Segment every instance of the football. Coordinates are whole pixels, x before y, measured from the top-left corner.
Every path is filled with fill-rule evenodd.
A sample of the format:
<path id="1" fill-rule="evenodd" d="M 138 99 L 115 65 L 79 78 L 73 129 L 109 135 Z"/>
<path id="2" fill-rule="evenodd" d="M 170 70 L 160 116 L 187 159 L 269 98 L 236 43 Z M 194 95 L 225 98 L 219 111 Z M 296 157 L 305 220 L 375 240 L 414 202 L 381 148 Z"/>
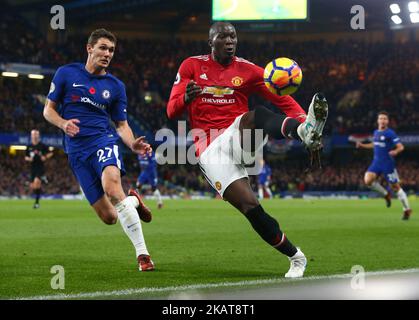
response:
<path id="1" fill-rule="evenodd" d="M 302 81 L 302 71 L 298 64 L 294 60 L 284 57 L 279 58 L 275 59 L 267 64 L 264 70 L 264 82 L 267 87 L 272 93 L 280 95 L 289 95 L 294 93 L 299 87 Z"/>

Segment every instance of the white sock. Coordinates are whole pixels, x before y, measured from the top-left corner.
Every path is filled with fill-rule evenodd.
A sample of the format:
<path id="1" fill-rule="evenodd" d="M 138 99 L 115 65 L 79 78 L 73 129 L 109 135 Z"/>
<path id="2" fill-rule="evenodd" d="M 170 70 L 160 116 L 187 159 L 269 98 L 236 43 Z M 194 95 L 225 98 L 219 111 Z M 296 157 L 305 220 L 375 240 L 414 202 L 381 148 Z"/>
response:
<path id="1" fill-rule="evenodd" d="M 158 204 L 162 204 L 162 199 L 161 194 L 159 190 L 159 189 L 156 188 L 156 189 L 153 194 L 155 194 L 153 195 L 157 198 Z"/>
<path id="2" fill-rule="evenodd" d="M 272 199 L 273 195 L 272 196 L 272 192 L 269 187 L 266 187 L 266 190 L 268 194 L 270 199 Z"/>
<path id="3" fill-rule="evenodd" d="M 263 188 L 259 188 L 258 191 L 258 193 L 259 199 L 263 199 L 264 197 Z"/>
<path id="4" fill-rule="evenodd" d="M 135 248 L 137 257 L 142 254 L 149 255 L 145 242 L 142 230 L 142 226 L 137 212 L 129 196 L 122 201 L 115 205 L 120 223 L 123 229 L 133 244 Z"/>
<path id="5" fill-rule="evenodd" d="M 410 209 L 409 202 L 406 194 L 402 188 L 401 187 L 397 193 L 398 198 L 401 202 L 404 210 L 406 210 Z"/>
<path id="6" fill-rule="evenodd" d="M 128 200 L 136 209 L 139 205 L 139 199 L 138 201 L 137 197 L 133 196 L 126 196 L 128 197 L 124 200 L 128 199 Z"/>
<path id="7" fill-rule="evenodd" d="M 381 184 L 375 181 L 376 182 L 373 182 L 371 186 L 369 188 L 373 190 L 378 192 L 379 193 L 384 196 L 386 196 L 388 192 Z"/>

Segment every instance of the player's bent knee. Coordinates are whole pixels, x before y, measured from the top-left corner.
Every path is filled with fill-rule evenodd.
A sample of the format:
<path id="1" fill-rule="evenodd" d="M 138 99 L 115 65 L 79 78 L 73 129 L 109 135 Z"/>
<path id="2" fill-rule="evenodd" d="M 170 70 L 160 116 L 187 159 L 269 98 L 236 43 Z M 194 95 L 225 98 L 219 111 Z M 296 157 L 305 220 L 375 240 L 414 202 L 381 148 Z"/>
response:
<path id="1" fill-rule="evenodd" d="M 37 178 L 35 178 L 32 184 L 33 187 L 31 188 L 35 189 L 39 189 L 41 186 L 41 180 Z"/>
<path id="2" fill-rule="evenodd" d="M 364 182 L 367 186 L 371 186 L 375 180 L 375 178 L 369 175 L 365 175 L 364 180 Z"/>
<path id="3" fill-rule="evenodd" d="M 397 184 L 391 184 L 391 187 L 393 191 L 398 192 L 401 188 L 400 184 L 396 183 Z"/>

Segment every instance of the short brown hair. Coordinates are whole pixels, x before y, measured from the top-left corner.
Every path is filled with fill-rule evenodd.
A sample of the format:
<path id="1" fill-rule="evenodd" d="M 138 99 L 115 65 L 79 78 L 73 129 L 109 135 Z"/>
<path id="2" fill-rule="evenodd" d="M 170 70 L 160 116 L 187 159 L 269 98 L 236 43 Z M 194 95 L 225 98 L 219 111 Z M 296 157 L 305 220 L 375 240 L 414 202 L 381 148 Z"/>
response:
<path id="1" fill-rule="evenodd" d="M 93 31 L 90 35 L 87 43 L 91 45 L 92 46 L 94 46 L 100 38 L 105 38 L 109 40 L 115 44 L 116 46 L 117 39 L 115 35 L 109 31 L 103 28 L 101 28 Z"/>
<path id="2" fill-rule="evenodd" d="M 380 111 L 377 115 L 377 117 L 381 115 L 383 115 L 387 116 L 388 119 L 389 117 L 389 113 L 386 111 Z"/>

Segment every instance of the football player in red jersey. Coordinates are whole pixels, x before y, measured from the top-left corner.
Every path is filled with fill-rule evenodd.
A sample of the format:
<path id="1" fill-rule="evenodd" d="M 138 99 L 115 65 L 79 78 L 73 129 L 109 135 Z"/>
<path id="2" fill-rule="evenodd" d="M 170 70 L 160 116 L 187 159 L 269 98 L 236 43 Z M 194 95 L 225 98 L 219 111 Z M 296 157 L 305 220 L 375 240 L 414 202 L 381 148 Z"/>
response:
<path id="1" fill-rule="evenodd" d="M 257 130 L 263 130 L 263 136 L 269 135 L 277 139 L 291 138 L 300 140 L 311 152 L 317 152 L 321 147 L 321 137 L 327 116 L 328 108 L 326 100 L 321 93 L 315 94 L 311 103 L 307 114 L 292 97 L 272 94 L 266 87 L 263 80 L 263 69 L 246 60 L 236 57 L 237 36 L 234 26 L 227 22 L 216 22 L 210 28 L 208 41 L 212 54 L 186 58 L 180 66 L 168 103 L 167 112 L 169 118 L 175 118 L 188 109 L 191 128 L 199 131 L 195 136 L 196 153 L 201 170 L 208 181 L 219 193 L 222 197 L 240 211 L 249 221 L 254 229 L 264 240 L 289 258 L 291 266 L 285 277 L 303 277 L 307 261 L 301 250 L 293 245 L 281 230 L 277 221 L 265 212 L 252 191 L 243 159 L 251 157 L 263 148 L 264 142 L 255 140 Z M 257 94 L 270 101 L 287 115 L 286 116 L 273 112 L 262 106 L 257 106 L 255 110 L 249 111 L 248 98 L 252 94 Z M 246 134 L 251 131 L 250 140 Z"/>

